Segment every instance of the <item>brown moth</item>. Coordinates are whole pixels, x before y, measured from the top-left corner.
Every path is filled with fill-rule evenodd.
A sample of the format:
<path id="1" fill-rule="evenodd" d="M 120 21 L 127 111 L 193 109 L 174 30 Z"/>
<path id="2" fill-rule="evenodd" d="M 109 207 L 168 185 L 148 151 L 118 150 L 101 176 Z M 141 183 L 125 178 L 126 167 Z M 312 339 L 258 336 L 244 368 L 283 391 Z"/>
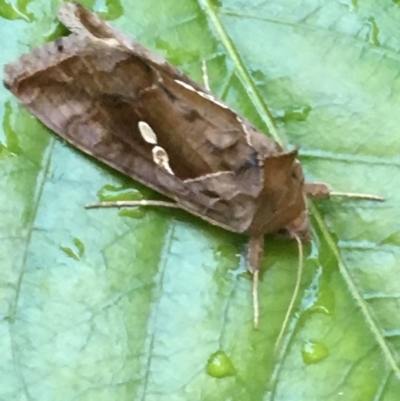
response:
<path id="1" fill-rule="evenodd" d="M 228 230 L 250 236 L 248 256 L 248 268 L 257 278 L 262 254 L 265 234 L 280 231 L 292 237 L 308 240 L 310 236 L 306 202 L 306 197 L 329 197 L 329 188 L 323 184 L 306 184 L 296 151 L 286 151 L 277 143 L 258 131 L 249 121 L 239 116 L 208 90 L 199 85 L 163 59 L 113 28 L 101 19 L 78 4 L 65 3 L 60 6 L 59 19 L 70 29 L 71 34 L 35 49 L 4 68 L 4 84 L 31 113 L 63 138 L 81 150 L 171 199 L 171 206 L 181 208 L 213 224 Z"/>

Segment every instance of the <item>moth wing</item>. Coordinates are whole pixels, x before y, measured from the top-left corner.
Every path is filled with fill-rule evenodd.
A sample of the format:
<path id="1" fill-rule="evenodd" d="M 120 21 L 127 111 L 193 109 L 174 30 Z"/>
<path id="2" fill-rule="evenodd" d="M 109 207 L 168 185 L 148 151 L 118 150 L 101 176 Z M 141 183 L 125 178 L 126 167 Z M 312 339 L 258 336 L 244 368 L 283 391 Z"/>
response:
<path id="1" fill-rule="evenodd" d="M 152 80 L 152 74 L 145 63 L 138 66 L 134 63 L 128 63 L 132 56 L 130 52 L 101 40 L 95 40 L 85 36 L 72 35 L 34 50 L 30 53 L 23 56 L 16 62 L 5 67 L 4 83 L 30 112 L 66 140 L 81 150 L 172 199 L 179 203 L 186 210 L 228 230 L 239 232 L 250 223 L 251 213 L 238 219 L 228 199 L 217 198 L 185 181 L 154 162 L 153 145 L 145 141 L 137 125 L 142 119 L 136 108 L 131 95 L 143 89 L 136 81 L 129 78 L 142 74 L 141 81 Z M 248 199 L 244 199 L 243 209 L 247 205 Z"/>
<path id="2" fill-rule="evenodd" d="M 179 70 L 160 56 L 150 51 L 140 44 L 121 32 L 117 30 L 110 25 L 94 13 L 90 12 L 80 4 L 76 3 L 60 3 L 58 19 L 74 34 L 81 36 L 85 36 L 94 39 L 114 39 L 123 47 L 130 51 L 142 59 L 147 61 L 164 70 L 177 79 L 186 77 Z"/>
<path id="3" fill-rule="evenodd" d="M 176 141 L 168 144 L 168 152 L 173 159 L 186 157 L 190 159 L 192 165 L 196 165 L 196 160 L 201 156 L 208 160 L 198 161 L 203 166 L 198 166 L 189 178 L 195 178 L 205 174 L 221 171 L 234 171 L 244 186 L 243 191 L 247 192 L 246 185 L 249 181 L 249 173 L 244 177 L 240 177 L 249 167 L 258 168 L 260 160 L 271 155 L 282 153 L 282 148 L 274 141 L 256 130 L 249 121 L 240 117 L 213 94 L 183 73 L 160 56 L 148 50 L 139 43 L 115 29 L 95 14 L 87 10 L 79 4 L 71 3 L 61 3 L 59 14 L 60 20 L 75 34 L 117 43 L 156 71 L 159 86 L 163 87 L 164 92 L 169 93 L 171 109 L 167 111 L 162 109 L 166 107 L 166 103 L 161 102 L 157 97 L 149 95 L 149 103 L 144 106 L 143 115 L 146 111 L 152 113 L 157 112 L 174 117 L 177 111 L 187 118 L 165 118 L 164 126 L 170 121 L 173 121 Z M 188 130 L 195 126 L 204 129 L 198 135 L 189 135 Z M 190 123 L 179 131 L 176 126 L 177 121 Z M 256 177 L 259 181 L 258 194 L 260 191 L 262 178 Z M 202 125 L 200 120 L 208 120 L 207 126 Z M 178 102 L 185 106 L 176 108 Z M 185 144 L 189 145 L 184 149 L 180 148 Z M 188 147 L 194 148 L 191 153 Z M 179 138 L 180 133 L 185 136 Z M 253 192 L 255 180 L 253 178 Z"/>

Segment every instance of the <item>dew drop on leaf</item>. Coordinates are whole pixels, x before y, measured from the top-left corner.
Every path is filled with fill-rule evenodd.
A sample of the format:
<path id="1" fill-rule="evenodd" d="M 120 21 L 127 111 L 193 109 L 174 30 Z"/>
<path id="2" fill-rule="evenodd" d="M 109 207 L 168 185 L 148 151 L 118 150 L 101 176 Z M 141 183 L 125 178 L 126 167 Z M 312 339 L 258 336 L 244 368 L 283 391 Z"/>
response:
<path id="1" fill-rule="evenodd" d="M 234 375 L 236 371 L 233 364 L 231 360 L 225 352 L 221 350 L 218 350 L 210 356 L 207 362 L 206 369 L 207 374 L 215 378 L 222 378 Z"/>
<path id="2" fill-rule="evenodd" d="M 329 351 L 326 345 L 321 342 L 307 341 L 302 348 L 302 355 L 303 361 L 307 364 L 314 364 L 319 362 L 325 359 L 329 355 Z"/>

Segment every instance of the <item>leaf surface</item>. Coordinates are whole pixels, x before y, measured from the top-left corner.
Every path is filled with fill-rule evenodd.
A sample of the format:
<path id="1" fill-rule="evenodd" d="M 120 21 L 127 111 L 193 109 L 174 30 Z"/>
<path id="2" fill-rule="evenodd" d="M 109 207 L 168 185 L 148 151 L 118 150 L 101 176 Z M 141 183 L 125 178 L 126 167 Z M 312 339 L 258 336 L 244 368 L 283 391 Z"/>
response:
<path id="1" fill-rule="evenodd" d="M 210 226 L 183 212 L 168 210 L 84 210 L 84 205 L 97 199 L 153 198 L 157 195 L 67 146 L 22 109 L 5 89 L 0 90 L 0 108 L 3 124 L 0 133 L 0 188 L 1 200 L 0 346 L 2 350 L 0 400 L 156 400 L 233 400 L 242 401 L 397 400 L 400 389 L 400 303 L 400 180 L 400 135 L 400 74 L 400 7 L 398 2 L 305 0 L 300 2 L 193 0 L 83 2 L 122 30 L 165 57 L 201 83 L 201 60 L 206 60 L 212 89 L 232 107 L 286 146 L 300 146 L 300 158 L 309 180 L 322 180 L 338 191 L 373 193 L 386 197 L 385 203 L 337 199 L 312 204 L 314 239 L 306 248 L 305 271 L 297 306 L 276 357 L 273 350 L 294 286 L 297 262 L 296 244 L 267 237 L 261 287 L 261 329 L 252 329 L 251 278 L 244 270 L 244 238 Z M 0 2 L 3 65 L 31 48 L 65 32 L 56 21 L 57 2 L 34 0 L 27 2 Z"/>

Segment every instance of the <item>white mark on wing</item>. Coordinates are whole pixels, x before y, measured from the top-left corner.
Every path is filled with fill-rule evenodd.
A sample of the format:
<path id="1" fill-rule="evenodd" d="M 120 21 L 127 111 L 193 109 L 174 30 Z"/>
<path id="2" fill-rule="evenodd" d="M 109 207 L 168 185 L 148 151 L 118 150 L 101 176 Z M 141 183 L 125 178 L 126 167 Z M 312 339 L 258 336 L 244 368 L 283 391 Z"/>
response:
<path id="1" fill-rule="evenodd" d="M 150 86 L 145 88 L 141 91 L 141 95 L 145 95 L 143 94 L 153 91 L 155 91 L 159 89 L 159 86 L 158 86 L 154 84 L 153 84 Z"/>
<path id="2" fill-rule="evenodd" d="M 212 102 L 225 109 L 230 109 L 226 105 L 219 101 L 211 95 L 200 91 L 195 89 L 195 88 L 188 84 L 184 82 L 179 80 L 175 80 L 175 82 L 189 90 L 194 92 L 201 96 L 202 97 Z"/>
<path id="3" fill-rule="evenodd" d="M 110 47 L 114 48 L 118 48 L 116 47 L 120 46 L 120 43 L 117 39 L 113 38 L 109 38 L 103 39 L 94 38 L 98 40 L 99 40 L 103 43 Z"/>
<path id="4" fill-rule="evenodd" d="M 152 149 L 152 154 L 154 163 L 165 170 L 169 173 L 173 175 L 174 174 L 169 164 L 169 158 L 167 153 L 165 149 L 157 145 L 157 137 L 154 131 L 149 124 L 144 121 L 138 121 L 138 127 L 141 135 L 146 142 L 150 144 L 155 145 Z"/>
<path id="5" fill-rule="evenodd" d="M 249 132 L 245 124 L 242 119 L 238 116 L 236 116 L 237 121 L 239 122 L 246 136 L 246 140 L 249 145 L 252 146 L 251 141 L 250 133 Z"/>
<path id="6" fill-rule="evenodd" d="M 157 137 L 155 133 L 148 123 L 147 123 L 143 121 L 139 121 L 138 126 L 140 132 L 142 137 L 147 143 L 155 145 L 157 144 Z"/>
<path id="7" fill-rule="evenodd" d="M 163 83 L 164 80 L 163 79 L 160 73 L 156 70 L 155 73 L 156 71 L 157 80 L 159 83 Z"/>
<path id="8" fill-rule="evenodd" d="M 195 88 L 188 84 L 182 81 L 175 79 L 175 82 L 189 90 L 196 92 L 198 91 Z"/>
<path id="9" fill-rule="evenodd" d="M 153 150 L 152 148 L 153 159 L 155 163 L 156 164 L 160 167 L 164 169 L 171 174 L 174 175 L 174 174 L 169 164 L 169 158 L 167 153 L 164 148 L 163 148 L 159 146 L 154 146 Z"/>
<path id="10" fill-rule="evenodd" d="M 227 106 L 216 99 L 212 96 L 208 94 L 201 92 L 197 92 L 198 94 L 204 98 L 209 100 L 216 104 L 225 109 L 228 109 L 228 106 Z"/>

